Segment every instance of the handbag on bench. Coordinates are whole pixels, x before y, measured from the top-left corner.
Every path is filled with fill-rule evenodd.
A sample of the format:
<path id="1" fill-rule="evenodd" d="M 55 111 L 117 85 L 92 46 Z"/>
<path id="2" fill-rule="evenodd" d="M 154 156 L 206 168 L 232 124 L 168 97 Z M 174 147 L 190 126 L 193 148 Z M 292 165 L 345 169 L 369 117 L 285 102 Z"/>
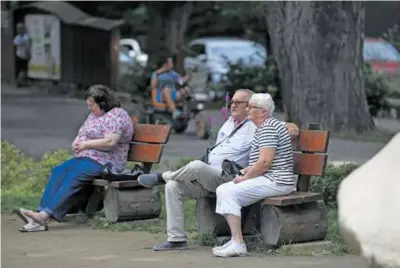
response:
<path id="1" fill-rule="evenodd" d="M 242 167 L 234 161 L 226 159 L 222 162 L 221 166 L 222 168 L 222 180 L 227 182 L 231 181 L 238 175 L 242 176 L 241 170 L 244 168 Z"/>
<path id="2" fill-rule="evenodd" d="M 101 175 L 104 180 L 111 181 L 120 181 L 137 180 L 138 176 L 145 173 L 140 165 L 135 164 L 135 165 L 132 170 L 126 169 L 125 169 L 120 172 L 118 172 L 112 169 L 111 166 L 107 165 L 102 172 Z"/>

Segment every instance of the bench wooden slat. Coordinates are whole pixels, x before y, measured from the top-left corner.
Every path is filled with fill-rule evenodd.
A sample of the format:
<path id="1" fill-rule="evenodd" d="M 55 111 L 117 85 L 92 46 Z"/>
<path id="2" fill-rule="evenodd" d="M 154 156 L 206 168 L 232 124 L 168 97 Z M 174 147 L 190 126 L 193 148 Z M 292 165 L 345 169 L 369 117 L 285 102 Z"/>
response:
<path id="1" fill-rule="evenodd" d="M 318 193 L 306 192 L 294 192 L 291 194 L 286 196 L 282 196 L 269 198 L 264 199 L 263 204 L 264 205 L 286 206 L 291 205 L 305 203 L 312 202 L 320 200 L 324 199 L 323 198 L 322 194 Z"/>
<path id="2" fill-rule="evenodd" d="M 128 161 L 138 162 L 151 163 L 159 163 L 162 155 L 163 149 L 163 145 L 161 144 L 157 144 L 135 143 L 131 143 L 131 146 L 130 151 L 128 157 Z"/>
<path id="3" fill-rule="evenodd" d="M 107 186 L 115 188 L 127 188 L 140 187 L 144 187 L 140 185 L 137 180 L 121 181 L 109 181 L 101 179 L 96 179 L 94 180 L 93 181 L 93 185 L 100 186 Z"/>
<path id="4" fill-rule="evenodd" d="M 294 170 L 295 174 L 301 175 L 322 176 L 324 173 L 325 168 L 327 160 L 327 154 L 310 154 L 306 153 L 294 152 Z"/>
<path id="5" fill-rule="evenodd" d="M 295 145 L 294 150 L 302 151 L 307 152 L 322 153 L 326 153 L 328 148 L 329 135 L 329 131 L 313 130 L 301 130 L 297 140 L 295 141 Z"/>
<path id="6" fill-rule="evenodd" d="M 136 124 L 135 127 L 135 131 L 134 135 L 132 139 L 133 142 L 152 143 L 164 144 L 167 143 L 170 135 L 171 130 L 171 126 L 167 125 L 158 125 L 140 124 Z"/>

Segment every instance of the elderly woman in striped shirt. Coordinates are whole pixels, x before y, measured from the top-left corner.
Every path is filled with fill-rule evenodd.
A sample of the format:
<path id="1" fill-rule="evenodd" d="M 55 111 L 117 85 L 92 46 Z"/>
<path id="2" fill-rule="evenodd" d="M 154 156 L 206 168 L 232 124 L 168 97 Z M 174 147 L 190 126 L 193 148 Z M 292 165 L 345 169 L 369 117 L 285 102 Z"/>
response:
<path id="1" fill-rule="evenodd" d="M 241 230 L 241 208 L 268 197 L 287 195 L 292 192 L 295 182 L 293 170 L 294 163 L 290 137 L 284 122 L 279 121 L 272 117 L 275 106 L 272 98 L 269 94 L 261 93 L 252 95 L 247 108 L 248 117 L 257 127 L 253 139 L 250 151 L 250 155 L 249 166 L 242 170 L 243 176 L 238 176 L 232 181 L 221 185 L 216 189 L 217 199 L 216 213 L 224 215 L 230 227 L 232 236 L 231 241 L 220 247 L 213 248 L 214 255 L 222 257 L 228 257 L 245 255 L 248 251 L 244 242 Z"/>

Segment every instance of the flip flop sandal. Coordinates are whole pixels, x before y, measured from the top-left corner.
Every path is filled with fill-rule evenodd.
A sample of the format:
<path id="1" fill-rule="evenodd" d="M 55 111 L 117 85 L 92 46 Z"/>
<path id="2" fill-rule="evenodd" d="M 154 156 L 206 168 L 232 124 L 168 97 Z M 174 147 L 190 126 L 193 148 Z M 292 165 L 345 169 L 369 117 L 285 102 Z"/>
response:
<path id="1" fill-rule="evenodd" d="M 14 209 L 12 212 L 18 216 L 22 221 L 24 221 L 25 224 L 29 223 L 31 220 L 25 213 L 25 212 L 29 211 L 22 208 L 17 208 L 19 209 Z"/>
<path id="2" fill-rule="evenodd" d="M 47 227 L 34 222 L 29 222 L 29 223 L 25 225 L 18 230 L 21 232 L 34 232 L 47 231 L 48 229 Z"/>

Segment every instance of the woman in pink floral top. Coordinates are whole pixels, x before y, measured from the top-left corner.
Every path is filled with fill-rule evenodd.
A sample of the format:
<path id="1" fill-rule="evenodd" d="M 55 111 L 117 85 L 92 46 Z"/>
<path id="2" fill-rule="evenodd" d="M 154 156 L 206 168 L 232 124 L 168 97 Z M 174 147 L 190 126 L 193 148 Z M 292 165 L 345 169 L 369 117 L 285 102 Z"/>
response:
<path id="1" fill-rule="evenodd" d="M 74 154 L 73 158 L 54 168 L 47 184 L 40 203 L 36 212 L 26 210 L 21 208 L 14 211 L 27 224 L 19 230 L 25 232 L 43 231 L 47 230 L 48 219 L 52 218 L 57 221 L 62 221 L 69 210 L 80 201 L 77 194 L 83 189 L 83 187 L 92 181 L 94 177 L 100 175 L 106 165 L 108 165 L 117 172 L 123 169 L 126 162 L 130 144 L 134 131 L 132 120 L 127 112 L 121 108 L 119 103 L 107 87 L 100 85 L 94 85 L 85 93 L 85 97 L 88 107 L 91 112 L 86 120 L 79 130 L 78 134 L 72 144 Z"/>

